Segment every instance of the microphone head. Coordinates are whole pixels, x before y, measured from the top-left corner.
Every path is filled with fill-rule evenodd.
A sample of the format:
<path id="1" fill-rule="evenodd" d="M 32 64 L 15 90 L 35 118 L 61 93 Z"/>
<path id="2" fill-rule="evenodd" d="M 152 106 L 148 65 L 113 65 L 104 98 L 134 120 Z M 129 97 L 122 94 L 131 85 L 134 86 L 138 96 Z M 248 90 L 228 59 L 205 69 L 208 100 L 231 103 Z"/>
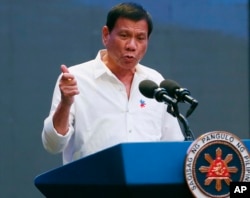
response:
<path id="1" fill-rule="evenodd" d="M 155 92 L 156 89 L 160 87 L 154 82 L 150 80 L 144 80 L 140 82 L 139 87 L 140 92 L 146 97 L 149 98 L 154 98 Z"/>
<path id="2" fill-rule="evenodd" d="M 180 85 L 176 82 L 173 80 L 167 79 L 165 80 L 160 83 L 160 87 L 166 89 L 167 93 L 168 91 L 169 96 L 174 97 L 175 95 L 175 91 L 176 89 L 180 89 Z"/>

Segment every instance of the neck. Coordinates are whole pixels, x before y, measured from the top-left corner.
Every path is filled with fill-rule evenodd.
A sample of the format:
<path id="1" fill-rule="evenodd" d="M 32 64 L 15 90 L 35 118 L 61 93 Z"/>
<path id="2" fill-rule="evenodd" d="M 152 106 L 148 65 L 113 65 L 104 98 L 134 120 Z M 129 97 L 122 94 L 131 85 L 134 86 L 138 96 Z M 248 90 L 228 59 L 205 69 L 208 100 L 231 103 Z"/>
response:
<path id="1" fill-rule="evenodd" d="M 135 67 L 128 69 L 122 67 L 115 64 L 108 56 L 107 52 L 102 55 L 102 60 L 104 63 L 117 78 L 118 78 L 126 87 L 129 83 L 131 86 L 133 78 L 135 71 L 136 73 L 136 69 Z"/>
<path id="2" fill-rule="evenodd" d="M 129 99 L 131 87 L 134 75 L 136 71 L 136 69 L 135 67 L 128 69 L 127 69 L 115 64 L 112 60 L 109 59 L 107 52 L 102 55 L 102 60 L 104 63 L 110 70 L 124 85 L 125 86 L 128 97 Z"/>

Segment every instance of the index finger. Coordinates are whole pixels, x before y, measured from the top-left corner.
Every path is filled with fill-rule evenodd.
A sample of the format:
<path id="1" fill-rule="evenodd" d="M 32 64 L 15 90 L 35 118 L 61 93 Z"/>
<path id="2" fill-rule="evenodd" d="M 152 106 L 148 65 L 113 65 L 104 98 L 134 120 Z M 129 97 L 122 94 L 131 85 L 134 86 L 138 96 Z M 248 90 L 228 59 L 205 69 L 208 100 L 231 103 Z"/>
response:
<path id="1" fill-rule="evenodd" d="M 71 75 L 66 65 L 62 64 L 64 65 L 61 65 L 61 70 L 63 74 L 63 78 L 69 81 L 71 81 L 74 77 L 75 76 Z"/>
<path id="2" fill-rule="evenodd" d="M 61 67 L 62 74 L 63 73 L 70 73 L 66 65 L 62 64 Z"/>

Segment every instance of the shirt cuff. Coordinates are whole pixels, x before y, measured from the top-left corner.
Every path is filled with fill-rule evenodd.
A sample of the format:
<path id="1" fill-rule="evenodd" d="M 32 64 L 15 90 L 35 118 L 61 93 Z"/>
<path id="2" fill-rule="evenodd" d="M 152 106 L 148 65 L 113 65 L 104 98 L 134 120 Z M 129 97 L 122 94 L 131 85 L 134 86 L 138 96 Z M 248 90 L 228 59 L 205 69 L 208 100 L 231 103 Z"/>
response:
<path id="1" fill-rule="evenodd" d="M 63 151 L 69 140 L 72 133 L 72 130 L 68 129 L 70 130 L 64 135 L 59 134 L 54 127 L 52 115 L 49 116 L 49 117 L 45 119 L 44 123 L 44 127 L 42 135 L 43 142 L 44 146 L 49 152 L 53 153 L 57 153 Z"/>

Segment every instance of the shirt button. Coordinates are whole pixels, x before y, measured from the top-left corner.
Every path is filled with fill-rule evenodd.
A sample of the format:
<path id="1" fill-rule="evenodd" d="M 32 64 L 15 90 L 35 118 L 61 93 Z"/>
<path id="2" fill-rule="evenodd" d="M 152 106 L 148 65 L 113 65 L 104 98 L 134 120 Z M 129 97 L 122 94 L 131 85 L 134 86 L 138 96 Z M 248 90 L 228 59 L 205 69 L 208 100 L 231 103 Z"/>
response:
<path id="1" fill-rule="evenodd" d="M 132 133 L 132 130 L 130 128 L 129 133 Z"/>

